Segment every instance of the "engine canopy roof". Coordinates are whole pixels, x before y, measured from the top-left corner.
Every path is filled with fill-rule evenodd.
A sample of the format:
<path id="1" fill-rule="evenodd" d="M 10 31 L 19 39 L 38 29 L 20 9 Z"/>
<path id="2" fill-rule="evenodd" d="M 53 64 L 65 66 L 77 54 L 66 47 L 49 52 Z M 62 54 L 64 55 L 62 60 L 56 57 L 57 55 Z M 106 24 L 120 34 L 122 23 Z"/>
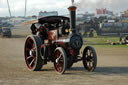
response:
<path id="1" fill-rule="evenodd" d="M 68 17 L 60 16 L 47 16 L 49 17 L 45 17 L 38 19 L 38 23 L 42 24 L 47 23 L 53 24 L 56 23 L 60 23 L 63 19 L 63 21 L 68 20 L 69 22 L 69 18 Z"/>

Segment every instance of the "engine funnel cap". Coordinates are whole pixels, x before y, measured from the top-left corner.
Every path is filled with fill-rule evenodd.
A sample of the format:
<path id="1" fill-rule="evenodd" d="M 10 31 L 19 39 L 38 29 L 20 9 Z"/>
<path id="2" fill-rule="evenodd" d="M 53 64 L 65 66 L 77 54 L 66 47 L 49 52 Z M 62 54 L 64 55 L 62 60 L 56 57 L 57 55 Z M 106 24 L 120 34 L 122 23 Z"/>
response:
<path id="1" fill-rule="evenodd" d="M 77 7 L 75 6 L 71 6 L 67 9 L 70 11 L 76 11 Z"/>

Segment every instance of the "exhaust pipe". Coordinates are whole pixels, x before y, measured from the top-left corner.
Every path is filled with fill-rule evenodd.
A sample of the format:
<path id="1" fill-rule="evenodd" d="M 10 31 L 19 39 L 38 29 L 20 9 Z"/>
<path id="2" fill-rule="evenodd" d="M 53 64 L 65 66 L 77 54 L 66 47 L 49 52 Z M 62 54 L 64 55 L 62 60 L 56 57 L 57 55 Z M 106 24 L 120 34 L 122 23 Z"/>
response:
<path id="1" fill-rule="evenodd" d="M 67 9 L 70 11 L 70 24 L 71 30 L 73 34 L 76 33 L 76 11 L 77 7 L 75 6 L 71 6 Z"/>

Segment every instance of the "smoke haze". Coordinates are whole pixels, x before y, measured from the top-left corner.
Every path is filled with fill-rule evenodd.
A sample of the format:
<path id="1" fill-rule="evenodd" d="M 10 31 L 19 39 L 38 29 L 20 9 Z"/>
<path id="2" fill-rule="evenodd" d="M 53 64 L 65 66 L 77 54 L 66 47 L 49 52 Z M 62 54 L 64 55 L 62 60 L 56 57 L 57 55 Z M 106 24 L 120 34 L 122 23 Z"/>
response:
<path id="1" fill-rule="evenodd" d="M 98 8 L 106 8 L 113 11 L 118 12 L 126 10 L 128 7 L 128 0 L 80 0 L 76 3 L 74 4 L 77 6 L 79 6 L 77 7 L 86 11 L 95 11 L 97 7 Z"/>

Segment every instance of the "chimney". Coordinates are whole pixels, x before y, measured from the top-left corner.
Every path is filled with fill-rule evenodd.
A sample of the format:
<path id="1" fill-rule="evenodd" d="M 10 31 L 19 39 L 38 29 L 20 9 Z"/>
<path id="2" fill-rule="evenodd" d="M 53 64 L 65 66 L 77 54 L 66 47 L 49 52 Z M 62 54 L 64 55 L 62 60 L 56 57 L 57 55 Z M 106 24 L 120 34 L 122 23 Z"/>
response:
<path id="1" fill-rule="evenodd" d="M 67 9 L 70 11 L 70 25 L 72 33 L 76 33 L 76 11 L 77 7 L 73 6 L 71 6 Z"/>

